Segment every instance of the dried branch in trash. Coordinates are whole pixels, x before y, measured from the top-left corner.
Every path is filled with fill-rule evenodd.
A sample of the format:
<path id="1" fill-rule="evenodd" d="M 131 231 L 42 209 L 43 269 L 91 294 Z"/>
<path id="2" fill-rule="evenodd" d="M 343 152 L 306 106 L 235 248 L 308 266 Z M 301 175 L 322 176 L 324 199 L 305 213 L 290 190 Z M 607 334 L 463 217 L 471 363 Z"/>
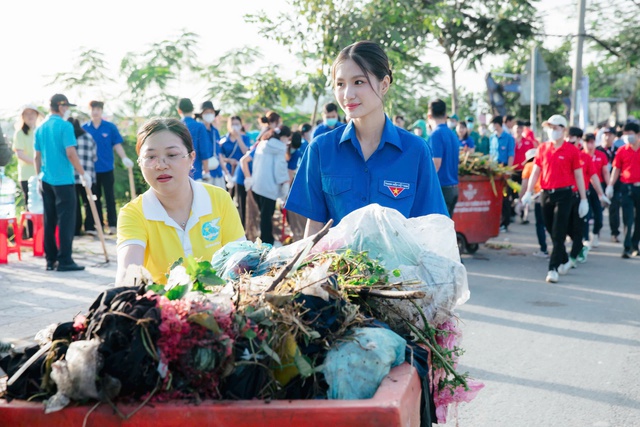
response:
<path id="1" fill-rule="evenodd" d="M 381 298 L 394 299 L 421 299 L 426 297 L 426 293 L 422 291 L 398 291 L 382 290 L 378 290 L 367 288 L 362 288 L 357 291 L 361 296 L 365 296 Z"/>
<path id="2" fill-rule="evenodd" d="M 331 218 L 320 231 L 312 237 L 311 241 L 308 245 L 301 249 L 279 273 L 274 280 L 270 286 L 265 292 L 270 292 L 274 290 L 277 286 L 288 274 L 293 268 L 304 253 L 306 252 L 314 246 L 327 234 L 333 223 Z"/>

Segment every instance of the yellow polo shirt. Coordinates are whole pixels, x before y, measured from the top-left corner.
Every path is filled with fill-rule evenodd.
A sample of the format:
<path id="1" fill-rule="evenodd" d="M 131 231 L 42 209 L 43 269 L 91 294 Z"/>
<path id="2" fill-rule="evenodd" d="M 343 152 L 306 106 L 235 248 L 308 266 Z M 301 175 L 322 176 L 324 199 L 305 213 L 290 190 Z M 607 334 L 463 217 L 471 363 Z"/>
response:
<path id="1" fill-rule="evenodd" d="M 130 245 L 139 245 L 145 248 L 144 267 L 151 273 L 155 283 L 165 284 L 167 280 L 165 275 L 171 266 L 177 259 L 191 255 L 199 259 L 210 261 L 214 253 L 227 243 L 243 238 L 245 234 L 237 209 L 228 193 L 223 189 L 191 180 L 191 184 L 194 194 L 191 214 L 184 230 L 170 217 L 151 189 L 121 208 L 118 219 L 117 240 L 118 249 Z"/>

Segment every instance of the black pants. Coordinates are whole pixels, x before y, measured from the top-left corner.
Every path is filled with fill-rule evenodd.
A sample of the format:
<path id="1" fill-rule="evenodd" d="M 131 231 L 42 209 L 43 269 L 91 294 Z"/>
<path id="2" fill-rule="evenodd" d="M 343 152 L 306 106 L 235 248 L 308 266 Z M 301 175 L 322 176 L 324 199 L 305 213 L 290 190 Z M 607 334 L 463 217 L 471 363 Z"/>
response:
<path id="1" fill-rule="evenodd" d="M 107 219 L 109 227 L 116 227 L 117 221 L 116 209 L 114 191 L 114 170 L 108 172 L 96 173 L 96 182 L 92 187 L 92 192 L 97 196 L 96 205 L 101 224 L 104 224 L 102 205 L 102 196 L 104 192 L 104 195 L 107 213 Z"/>
<path id="2" fill-rule="evenodd" d="M 621 188 L 622 198 L 622 206 L 624 238 L 624 250 L 627 251 L 637 250 L 640 242 L 640 187 L 627 184 L 622 184 Z"/>
<path id="3" fill-rule="evenodd" d="M 76 210 L 77 197 L 74 184 L 69 185 L 53 186 L 45 182 L 42 183 L 43 193 L 44 221 L 44 244 L 45 256 L 48 264 L 52 264 L 57 261 L 62 265 L 73 264 L 72 253 L 72 244 L 75 230 Z M 57 246 L 55 234 L 57 225 L 59 232 L 60 247 Z"/>
<path id="4" fill-rule="evenodd" d="M 621 187 L 622 184 L 619 180 L 614 186 L 614 195 L 611 201 L 609 208 L 609 223 L 611 231 L 611 236 L 618 236 L 620 233 L 620 214 L 621 202 L 622 198 Z"/>
<path id="5" fill-rule="evenodd" d="M 28 181 L 20 181 L 20 185 L 23 193 L 24 201 L 24 208 L 27 212 L 28 208 Z M 31 236 L 33 236 L 33 225 L 32 221 L 28 220 L 27 219 L 28 227 L 27 225 L 28 233 L 28 234 L 23 235 L 23 238 L 27 238 Z"/>
<path id="6" fill-rule="evenodd" d="M 441 187 L 446 206 L 449 214 L 450 218 L 454 218 L 453 217 L 454 210 L 457 203 L 459 194 L 458 185 L 454 185 L 450 186 L 443 186 Z"/>
<path id="7" fill-rule="evenodd" d="M 536 224 L 536 231 L 538 242 L 540 247 L 540 251 L 546 253 L 547 251 L 546 234 L 543 216 L 541 203 L 537 202 L 534 205 L 534 209 Z"/>
<path id="8" fill-rule="evenodd" d="M 588 225 L 587 216 L 580 218 L 579 213 L 579 205 L 580 201 L 579 194 L 573 192 L 573 199 L 571 207 L 571 213 L 569 223 L 568 234 L 572 240 L 572 247 L 570 253 L 570 257 L 574 259 L 580 254 L 584 246 L 582 242 L 585 224 Z"/>
<path id="9" fill-rule="evenodd" d="M 584 240 L 589 240 L 589 220 L 592 219 L 594 220 L 593 229 L 593 234 L 598 236 L 603 226 L 603 209 L 601 203 L 593 185 L 590 185 L 588 193 L 589 208 L 589 213 L 587 216 L 587 220 L 585 224 L 584 233 Z"/>
<path id="10" fill-rule="evenodd" d="M 86 191 L 82 184 L 76 184 L 75 187 L 78 199 L 76 209 L 76 220 L 75 235 L 80 235 L 81 233 L 83 222 L 84 224 L 84 231 L 95 231 L 95 225 L 93 217 L 89 203 Z M 84 222 L 82 215 L 82 206 L 84 206 Z"/>
<path id="11" fill-rule="evenodd" d="M 253 192 L 253 194 L 260 211 L 260 228 L 261 232 L 260 239 L 265 243 L 274 244 L 275 240 L 273 234 L 273 227 L 272 223 L 275 210 L 276 201 L 259 195 Z"/>
<path id="12" fill-rule="evenodd" d="M 239 214 L 243 225 L 246 230 L 246 202 L 247 194 L 246 187 L 240 184 L 236 184 L 236 194 Z"/>
<path id="13" fill-rule="evenodd" d="M 571 189 L 566 189 L 557 191 L 553 193 L 546 191 L 542 193 L 541 199 L 543 219 L 545 226 L 551 237 L 553 243 L 553 247 L 549 262 L 549 270 L 556 270 L 559 266 L 567 261 L 567 254 L 564 244 L 567 233 L 573 203 L 575 199 Z"/>

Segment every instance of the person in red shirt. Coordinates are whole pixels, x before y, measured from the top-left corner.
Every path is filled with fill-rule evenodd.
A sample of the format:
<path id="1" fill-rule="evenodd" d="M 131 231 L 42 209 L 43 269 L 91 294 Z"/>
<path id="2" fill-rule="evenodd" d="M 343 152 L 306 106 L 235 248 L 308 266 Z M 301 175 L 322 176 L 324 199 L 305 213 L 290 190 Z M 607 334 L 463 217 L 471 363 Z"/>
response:
<path id="1" fill-rule="evenodd" d="M 589 247 L 584 245 L 582 240 L 585 228 L 589 229 L 587 219 L 589 214 L 580 217 L 577 202 L 573 207 L 570 219 L 569 234 L 573 242 L 568 262 L 559 267 L 558 271 L 561 275 L 567 273 L 571 268 L 575 268 L 578 263 L 586 263 Z M 596 202 L 601 210 L 600 204 L 606 204 L 610 203 L 604 194 L 596 171 L 590 155 L 582 150 L 581 144 L 581 140 L 583 133 L 582 129 L 575 127 L 570 127 L 568 133 L 568 141 L 579 150 L 581 168 L 583 172 L 582 176 L 585 188 L 590 188 L 590 183 L 596 195 Z M 589 190 L 587 190 L 587 200 L 590 198 Z"/>
<path id="2" fill-rule="evenodd" d="M 539 177 L 542 190 L 541 200 L 545 225 L 553 241 L 553 249 L 550 257 L 546 281 L 552 283 L 559 282 L 558 268 L 569 261 L 564 244 L 568 229 L 570 216 L 574 205 L 578 203 L 578 213 L 581 218 L 588 214 L 588 204 L 578 149 L 566 142 L 564 136 L 567 125 L 566 119 L 560 115 L 554 115 L 543 124 L 547 129 L 549 140 L 539 146 L 532 174 L 529 180 L 528 187 L 522 201 L 525 205 L 532 201 L 532 192 Z M 573 186 L 577 186 L 579 199 L 574 195 Z"/>
<path id="3" fill-rule="evenodd" d="M 526 162 L 526 153 L 530 150 L 536 148 L 533 139 L 524 136 L 524 122 L 519 120 L 517 122 L 515 133 L 515 150 L 513 166 L 516 172 L 511 178 L 515 180 L 516 176 L 520 178 Z M 521 180 L 516 181 L 521 183 Z"/>
<path id="4" fill-rule="evenodd" d="M 639 255 L 640 230 L 640 125 L 633 123 L 626 123 L 623 138 L 626 144 L 617 150 L 613 163 L 613 168 L 609 183 L 606 189 L 607 196 L 613 195 L 614 191 L 613 187 L 619 178 L 622 183 L 621 187 L 624 230 L 624 242 L 623 259 Z"/>
<path id="5" fill-rule="evenodd" d="M 588 196 L 590 210 L 584 232 L 584 240 L 589 241 L 590 250 L 599 247 L 599 233 L 603 226 L 603 209 L 599 199 L 598 199 L 595 187 L 591 184 L 589 187 Z M 596 149 L 596 136 L 592 133 L 587 133 L 584 137 L 584 152 L 590 156 L 601 187 L 605 187 L 610 178 L 608 160 L 607 155 L 603 152 Z M 589 219 L 594 218 L 593 231 L 589 240 Z"/>

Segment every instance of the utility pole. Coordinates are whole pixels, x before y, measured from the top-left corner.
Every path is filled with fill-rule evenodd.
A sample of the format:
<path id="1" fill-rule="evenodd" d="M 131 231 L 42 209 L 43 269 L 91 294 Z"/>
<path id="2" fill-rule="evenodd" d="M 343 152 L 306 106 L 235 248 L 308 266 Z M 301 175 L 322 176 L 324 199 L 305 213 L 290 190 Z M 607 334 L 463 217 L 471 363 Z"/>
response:
<path id="1" fill-rule="evenodd" d="M 585 22 L 586 0 L 579 0 L 578 9 L 579 7 L 578 28 L 578 38 L 576 46 L 576 60 L 573 72 L 571 103 L 571 107 L 570 124 L 577 127 L 579 118 L 578 98 L 577 94 L 581 86 L 582 72 L 582 57 L 585 29 Z"/>
<path id="2" fill-rule="evenodd" d="M 537 114 L 536 86 L 537 72 L 537 65 L 536 61 L 537 53 L 537 45 L 534 44 L 532 48 L 531 59 L 530 64 L 531 62 L 530 79 L 531 84 L 530 107 L 530 116 L 531 128 L 536 136 L 537 130 L 537 122 L 536 124 Z"/>

